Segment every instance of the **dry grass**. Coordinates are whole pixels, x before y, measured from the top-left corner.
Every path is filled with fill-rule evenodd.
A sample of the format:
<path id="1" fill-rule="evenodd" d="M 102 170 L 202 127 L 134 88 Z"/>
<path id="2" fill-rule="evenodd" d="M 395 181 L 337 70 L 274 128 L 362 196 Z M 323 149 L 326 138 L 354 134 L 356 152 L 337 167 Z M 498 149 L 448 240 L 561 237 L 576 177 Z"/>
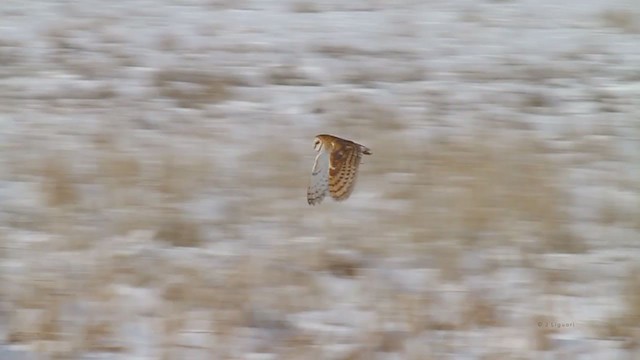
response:
<path id="1" fill-rule="evenodd" d="M 556 331 L 554 327 L 550 325 L 554 323 L 555 319 L 551 316 L 550 316 L 540 314 L 533 317 L 531 323 L 531 328 L 535 330 L 533 331 L 534 335 L 533 342 L 534 340 L 534 348 L 539 351 L 547 351 L 552 350 L 552 340 L 551 338 Z"/>
<path id="2" fill-rule="evenodd" d="M 170 359 L 185 351 L 206 351 L 217 356 L 231 356 L 232 347 L 229 343 L 240 329 L 277 329 L 287 334 L 262 350 L 291 358 L 321 354 L 323 332 L 301 331 L 286 316 L 330 307 L 334 300 L 319 279 L 319 274 L 343 281 L 380 283 L 371 291 L 381 305 L 370 309 L 381 321 L 362 331 L 362 345 L 345 352 L 347 358 L 366 358 L 380 352 L 408 353 L 407 340 L 431 331 L 447 333 L 484 328 L 498 328 L 506 324 L 500 311 L 503 306 L 481 291 L 469 291 L 458 304 L 450 304 L 432 292 L 391 291 L 385 281 L 371 276 L 376 260 L 395 256 L 434 260 L 426 267 L 438 270 L 438 284 L 463 284 L 468 274 L 464 266 L 466 253 L 496 246 L 516 247 L 534 259 L 537 253 L 582 252 L 587 248 L 569 229 L 566 211 L 568 196 L 560 182 L 562 170 L 552 159 L 553 153 L 540 139 L 503 136 L 501 129 L 473 131 L 462 137 L 442 137 L 418 144 L 405 141 L 400 134 L 407 128 L 391 109 L 363 96 L 327 99 L 326 111 L 336 128 L 350 130 L 369 122 L 375 131 L 363 135 L 376 157 L 364 165 L 362 191 L 373 185 L 384 199 L 406 203 L 406 211 L 375 209 L 376 223 L 364 229 L 356 224 L 337 223 L 318 234 L 339 240 L 298 245 L 290 243 L 285 247 L 266 247 L 259 252 L 239 254 L 231 258 L 219 255 L 185 264 L 157 254 L 116 251 L 128 246 L 109 237 L 120 233 L 127 239 L 132 230 L 151 230 L 151 235 L 138 245 L 163 248 L 160 244 L 190 248 L 205 248 L 218 239 L 208 235 L 211 223 L 227 237 L 249 242 L 242 226 L 253 221 L 268 223 L 275 211 L 293 239 L 318 229 L 300 223 L 299 207 L 290 205 L 304 195 L 290 189 L 304 189 L 307 179 L 293 174 L 307 169 L 306 158 L 294 147 L 283 147 L 268 137 L 257 143 L 239 159 L 247 165 L 235 174 L 243 182 L 223 180 L 219 164 L 195 145 L 187 151 L 179 146 L 150 147 L 145 151 L 130 151 L 116 134 L 106 131 L 91 137 L 89 157 L 96 159 L 93 170 L 70 165 L 84 160 L 80 153 L 43 156 L 39 166 L 26 167 L 16 160 L 15 169 L 43 179 L 41 189 L 46 208 L 65 214 L 48 220 L 63 225 L 50 232 L 65 238 L 68 245 L 53 248 L 76 251 L 94 249 L 97 242 L 80 230 L 88 225 L 74 217 L 85 210 L 108 221 L 105 233 L 91 235 L 96 239 L 114 243 L 82 278 L 91 285 L 82 290 L 69 290 L 76 301 L 88 301 L 96 305 L 80 321 L 59 309 L 72 298 L 61 297 L 40 302 L 36 299 L 52 299 L 57 289 L 34 284 L 11 306 L 36 310 L 38 321 L 12 313 L 8 338 L 12 343 L 29 344 L 48 342 L 57 344 L 61 355 L 95 351 L 126 353 L 130 345 L 119 336 L 124 314 L 114 304 L 125 299 L 111 286 L 99 291 L 104 284 L 157 289 L 161 305 L 143 311 L 146 316 L 157 316 L 165 355 Z M 241 194 L 216 222 L 193 218 L 181 206 L 214 185 Z M 194 310 L 207 314 L 207 333 L 212 338 L 210 346 L 199 350 L 189 347 L 182 339 L 194 329 L 191 320 Z M 559 294 L 564 284 L 575 280 L 561 271 L 545 270 L 541 293 Z M 555 329 L 533 327 L 537 350 L 549 350 Z M 610 321 L 607 332 L 631 337 L 634 329 L 620 318 Z M 72 319 L 83 339 L 71 342 L 63 326 Z M 504 264 L 497 261 L 483 270 L 489 277 Z M 450 318 L 434 315 L 438 308 L 452 310 L 456 315 Z M 106 191 L 87 194 L 81 190 L 90 183 Z M 534 245 L 521 245 L 522 237 L 536 239 Z M 509 225 L 528 224 L 521 233 Z M 408 324 L 404 329 L 388 328 L 395 323 Z M 540 315 L 532 321 L 551 321 L 550 317 Z M 336 115 L 340 113 L 350 114 L 350 121 Z M 446 348 L 450 342 L 442 340 L 438 346 Z M 203 263 L 216 264 L 214 268 L 203 267 Z M 79 239 L 73 244 L 68 239 L 74 236 Z M 626 295 L 632 304 L 636 297 Z M 581 135 L 570 141 L 581 142 Z"/>
<path id="3" fill-rule="evenodd" d="M 623 347 L 630 349 L 637 349 L 640 345 L 640 307 L 640 268 L 636 266 L 630 270 L 626 278 L 622 294 L 624 308 L 621 313 L 611 318 L 607 321 L 599 325 L 596 330 L 604 338 L 621 340 Z"/>
<path id="4" fill-rule="evenodd" d="M 322 114 L 326 119 L 328 128 L 344 131 L 346 133 L 361 133 L 368 129 L 372 131 L 389 131 L 400 130 L 406 127 L 406 123 L 400 118 L 393 107 L 380 102 L 379 99 L 354 92 L 350 93 L 330 95 L 315 102 L 312 106 L 311 110 L 315 113 Z"/>
<path id="5" fill-rule="evenodd" d="M 269 68 L 266 75 L 268 83 L 276 85 L 295 86 L 317 86 L 321 85 L 319 81 L 311 78 L 298 67 L 293 65 L 282 65 Z"/>
<path id="6" fill-rule="evenodd" d="M 191 70 L 163 69 L 157 71 L 153 79 L 154 86 L 158 89 L 161 95 L 167 98 L 175 100 L 178 106 L 188 108 L 198 108 L 207 104 L 220 102 L 231 98 L 232 94 L 232 86 L 239 81 L 228 75 L 221 75 L 205 71 Z"/>
<path id="7" fill-rule="evenodd" d="M 379 68 L 367 67 L 360 64 L 349 69 L 342 77 L 344 83 L 352 84 L 364 87 L 376 87 L 378 83 L 404 83 L 408 82 L 421 81 L 425 80 L 426 72 L 424 68 L 416 65 L 406 65 L 398 68 L 389 66 Z"/>
<path id="8" fill-rule="evenodd" d="M 143 151 L 133 151 L 116 143 L 122 139 L 107 131 L 90 139 L 92 143 L 81 152 L 57 151 L 25 154 L 9 151 L 17 159 L 8 163 L 12 174 L 18 178 L 33 179 L 39 192 L 34 200 L 42 200 L 43 207 L 32 214 L 30 222 L 21 222 L 21 227 L 31 230 L 45 230 L 63 236 L 69 248 L 87 248 L 96 236 L 126 234 L 133 230 L 152 229 L 159 232 L 159 239 L 181 246 L 196 246 L 202 242 L 199 229 L 203 223 L 193 220 L 182 209 L 181 204 L 197 199 L 198 193 L 209 191 L 226 180 L 218 174 L 213 175 L 214 160 L 206 154 L 206 146 L 183 149 L 150 146 Z M 19 217 L 24 210 L 12 211 L 12 217 Z M 108 233 L 102 232 L 108 228 Z"/>
<path id="9" fill-rule="evenodd" d="M 201 309 L 210 316 L 208 331 L 213 340 L 209 348 L 198 350 L 220 356 L 231 356 L 231 347 L 220 343 L 221 339 L 232 340 L 239 329 L 283 328 L 286 333 L 292 331 L 283 314 L 294 314 L 327 306 L 331 301 L 315 281 L 315 274 L 326 273 L 341 279 L 356 281 L 366 275 L 370 252 L 338 252 L 329 247 L 317 249 L 291 246 L 283 254 L 273 249 L 271 261 L 255 256 L 242 256 L 214 272 L 200 267 L 201 262 L 178 265 L 161 258 L 149 259 L 149 255 L 105 255 L 104 262 L 86 275 L 96 283 L 83 292 L 71 291 L 77 299 L 89 299 L 97 305 L 76 327 L 84 335 L 77 341 L 68 338 L 62 328 L 69 320 L 69 314 L 59 312 L 60 305 L 71 299 L 46 300 L 55 289 L 39 286 L 15 308 L 25 308 L 32 299 L 45 299 L 27 306 L 39 311 L 36 322 L 18 319 L 18 311 L 12 317 L 8 340 L 13 343 L 39 344 L 43 353 L 63 358 L 90 351 L 126 353 L 129 346 L 118 334 L 122 314 L 115 304 L 118 297 L 112 290 L 99 291 L 100 284 L 127 284 L 132 286 L 159 288 L 163 305 L 153 312 L 159 317 L 164 353 L 169 359 L 196 348 L 187 347 L 178 339 L 194 329 L 188 320 L 190 311 Z M 440 234 L 432 233 L 429 238 L 490 231 L 499 223 L 500 214 L 508 212 L 532 221 L 549 222 L 541 213 L 562 207 L 562 196 L 554 195 L 559 202 L 549 205 L 537 198 L 511 193 L 521 191 L 525 185 L 513 177 L 504 178 L 502 166 L 509 168 L 514 165 L 506 160 L 498 160 L 503 152 L 490 152 L 490 141 L 476 139 L 472 141 L 445 142 L 433 147 L 425 160 L 431 174 L 423 178 L 424 183 L 409 183 L 405 185 L 424 189 L 451 186 L 459 188 L 462 192 L 443 195 L 442 203 L 427 203 L 431 206 L 453 204 L 445 218 L 457 219 L 455 225 L 440 226 Z M 389 330 L 382 321 L 363 337 L 363 345 L 345 353 L 346 358 L 368 358 L 379 352 L 404 352 L 408 339 L 427 331 L 453 332 L 468 329 L 502 326 L 499 306 L 483 294 L 468 293 L 458 319 L 435 318 L 430 313 L 446 304 L 433 305 L 429 294 L 389 293 L 382 291 L 375 298 L 390 305 L 372 310 L 387 321 L 410 324 L 406 330 Z M 159 228 L 156 238 L 174 246 L 201 246 L 205 244 L 199 224 L 171 207 L 161 211 L 145 208 L 159 217 L 138 224 L 138 228 Z M 143 186 L 168 194 L 183 192 L 181 186 L 149 186 L 144 164 L 117 153 L 102 169 L 111 169 L 113 178 L 108 180 L 114 188 Z M 278 340 L 262 350 L 291 358 L 317 356 L 321 353 L 321 334 L 301 333 Z M 462 248 L 455 245 L 442 246 L 435 253 L 439 263 L 434 265 L 442 271 L 442 282 L 460 282 L 466 275 L 459 265 Z M 531 191 L 549 188 L 554 170 L 530 166 L 516 167 Z M 290 187 L 277 171 L 251 180 L 277 188 Z M 549 349 L 554 329 L 536 329 L 537 348 L 541 350 Z M 395 216 L 386 227 L 426 227 L 424 216 L 407 225 L 407 218 Z M 299 156 L 279 149 L 280 153 L 271 162 L 300 161 Z M 67 166 L 56 172 L 49 171 L 64 182 L 76 178 Z M 616 332 L 630 337 L 630 323 L 612 324 Z M 509 146 L 519 157 L 533 149 L 520 143 Z M 498 196 L 497 206 L 485 196 L 484 191 Z M 73 201 L 52 202 L 59 207 L 68 207 Z M 423 203 L 420 214 L 436 213 L 435 209 L 425 210 Z M 543 251 L 557 251 L 557 246 L 552 243 Z M 287 264 L 284 268 L 272 268 L 272 263 Z M 256 162 L 269 161 L 254 153 Z M 631 304 L 635 289 L 628 292 Z M 451 201 L 459 197 L 464 206 Z M 163 266 L 148 267 L 149 261 Z M 414 171 L 428 171 L 415 166 Z M 240 216 L 255 216 L 248 212 Z M 239 306 L 249 301 L 251 306 Z M 427 199 L 421 192 L 418 198 Z M 443 339 L 439 346 L 447 346 Z M 539 156 L 535 151 L 528 156 Z M 488 181 L 499 182 L 490 186 Z"/>
<path id="10" fill-rule="evenodd" d="M 54 154 L 53 156 L 43 159 L 42 167 L 42 191 L 45 196 L 45 202 L 48 207 L 61 208 L 74 204 L 78 201 L 78 196 L 67 156 L 64 154 Z"/>
<path id="11" fill-rule="evenodd" d="M 602 21 L 605 26 L 619 29 L 627 33 L 635 34 L 640 33 L 640 16 L 633 12 L 628 9 L 610 9 L 603 11 L 600 15 Z"/>
<path id="12" fill-rule="evenodd" d="M 291 11 L 295 13 L 317 13 L 322 11 L 315 2 L 306 0 L 296 0 L 298 1 L 294 1 L 291 5 Z"/>
<path id="13" fill-rule="evenodd" d="M 394 145 L 370 144 L 372 148 L 389 149 L 389 153 L 379 152 L 384 165 L 374 171 L 382 173 L 391 171 L 412 170 L 401 182 L 395 182 L 386 195 L 390 199 L 407 200 L 412 211 L 392 217 L 389 221 L 395 225 L 402 223 L 413 232 L 415 241 L 428 243 L 439 239 L 457 239 L 472 244 L 482 239 L 500 239 L 508 235 L 500 233 L 512 227 L 508 225 L 517 221 L 536 224 L 536 234 L 527 234 L 539 239 L 539 252 L 580 252 L 585 250 L 583 244 L 569 231 L 567 214 L 568 198 L 559 181 L 561 174 L 559 168 L 551 160 L 543 144 L 535 139 L 523 139 L 503 138 L 496 134 L 480 131 L 467 138 L 435 140 L 423 149 L 416 148 L 398 141 L 389 141 Z M 408 157 L 407 164 L 391 161 L 402 157 Z"/>
<path id="14" fill-rule="evenodd" d="M 506 82 L 523 83 L 534 85 L 547 85 L 554 81 L 568 79 L 581 80 L 585 77 L 584 73 L 573 67 L 560 63 L 546 63 L 542 64 L 538 63 L 523 62 L 507 58 L 501 63 L 497 63 L 491 67 L 484 66 L 480 67 L 468 66 L 461 67 L 455 71 L 456 75 L 466 82 L 476 82 L 485 84 L 492 82 L 502 83 Z M 534 95 L 533 99 L 525 100 L 524 104 L 527 105 L 527 102 L 532 102 L 534 105 L 542 100 L 545 105 L 550 100 L 543 98 L 536 99 Z"/>
<path id="15" fill-rule="evenodd" d="M 325 44 L 320 44 L 314 47 L 313 51 L 327 57 L 344 60 L 361 57 L 361 58 L 374 57 L 382 59 L 402 59 L 406 60 L 411 59 L 415 59 L 418 55 L 414 52 L 409 51 L 402 49 L 389 48 L 375 49 L 371 49 L 357 46 L 333 43 L 327 43 Z"/>
<path id="16" fill-rule="evenodd" d="M 484 14 L 481 8 L 477 6 L 472 5 L 465 8 L 461 10 L 458 16 L 460 21 L 464 22 L 475 23 L 480 25 L 489 23 L 486 14 Z"/>
<path id="17" fill-rule="evenodd" d="M 24 57 L 20 49 L 19 43 L 10 40 L 0 39 L 0 65 L 6 67 L 14 65 L 18 65 Z M 5 75 L 9 75 L 9 73 L 5 73 L 1 70 L 0 74 Z"/>
<path id="18" fill-rule="evenodd" d="M 245 215 L 254 215 L 267 214 L 273 211 L 274 204 L 259 204 L 260 199 L 271 201 L 279 199 L 298 199 L 301 194 L 290 189 L 305 189 L 308 179 L 305 177 L 295 176 L 303 167 L 304 156 L 293 147 L 283 146 L 276 138 L 269 138 L 257 144 L 251 152 L 242 157 L 242 161 L 249 166 L 244 167 L 241 176 L 245 184 L 238 184 L 238 191 L 250 196 L 256 191 L 267 188 L 271 190 L 269 194 L 257 196 L 254 203 Z"/>
<path id="19" fill-rule="evenodd" d="M 122 319 L 108 316 L 116 314 L 115 309 L 104 303 L 89 308 L 94 308 L 95 312 L 90 311 L 87 318 L 72 318 L 67 310 L 63 310 L 66 304 L 74 300 L 82 298 L 106 302 L 116 300 L 111 292 L 90 287 L 81 292 L 76 289 L 73 293 L 60 291 L 57 285 L 46 285 L 36 282 L 24 282 L 23 294 L 31 294 L 42 300 L 35 303 L 31 297 L 15 297 L 11 292 L 6 295 L 14 297 L 17 307 L 9 315 L 7 341 L 16 344 L 35 344 L 34 350 L 39 353 L 46 354 L 56 359 L 61 359 L 73 357 L 84 351 L 96 351 L 119 352 L 125 351 L 122 345 L 118 343 L 115 331 Z M 80 333 L 80 338 L 75 337 Z"/>
<path id="20" fill-rule="evenodd" d="M 502 322 L 500 318 L 498 307 L 494 302 L 489 299 L 486 294 L 470 292 L 467 296 L 466 301 L 465 311 L 462 316 L 462 325 L 464 328 L 475 327 L 473 328 L 494 327 L 501 326 Z"/>
<path id="21" fill-rule="evenodd" d="M 192 247 L 197 247 L 202 245 L 204 241 L 201 231 L 197 223 L 196 223 L 178 215 L 176 216 L 169 216 L 166 220 L 162 222 L 162 225 L 157 234 L 157 238 L 170 244 L 173 246 Z"/>

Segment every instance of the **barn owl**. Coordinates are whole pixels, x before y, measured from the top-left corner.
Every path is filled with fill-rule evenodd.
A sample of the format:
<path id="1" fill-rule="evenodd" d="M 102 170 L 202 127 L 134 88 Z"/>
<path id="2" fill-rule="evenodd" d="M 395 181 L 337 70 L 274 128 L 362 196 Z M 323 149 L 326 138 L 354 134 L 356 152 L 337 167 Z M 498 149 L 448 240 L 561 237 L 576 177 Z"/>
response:
<path id="1" fill-rule="evenodd" d="M 311 178 L 307 194 L 308 204 L 313 205 L 319 204 L 328 192 L 334 200 L 340 201 L 346 200 L 352 193 L 357 177 L 358 168 L 363 154 L 370 155 L 371 153 L 370 149 L 355 142 L 330 135 L 323 134 L 315 137 L 314 144 L 314 148 L 318 153 L 313 166 Z"/>

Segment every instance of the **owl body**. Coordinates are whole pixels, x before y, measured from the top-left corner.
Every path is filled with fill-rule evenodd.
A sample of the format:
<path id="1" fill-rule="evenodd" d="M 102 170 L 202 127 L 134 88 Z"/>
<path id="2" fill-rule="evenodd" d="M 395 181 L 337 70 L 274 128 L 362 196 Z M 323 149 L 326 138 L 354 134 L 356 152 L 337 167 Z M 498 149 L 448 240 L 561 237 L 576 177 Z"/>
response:
<path id="1" fill-rule="evenodd" d="M 370 149 L 355 142 L 330 135 L 322 134 L 315 137 L 314 148 L 318 153 L 313 166 L 311 181 L 308 190 L 307 196 L 309 205 L 315 205 L 320 203 L 328 193 L 335 200 L 339 201 L 346 200 L 351 194 L 354 188 L 362 155 L 371 155 Z"/>

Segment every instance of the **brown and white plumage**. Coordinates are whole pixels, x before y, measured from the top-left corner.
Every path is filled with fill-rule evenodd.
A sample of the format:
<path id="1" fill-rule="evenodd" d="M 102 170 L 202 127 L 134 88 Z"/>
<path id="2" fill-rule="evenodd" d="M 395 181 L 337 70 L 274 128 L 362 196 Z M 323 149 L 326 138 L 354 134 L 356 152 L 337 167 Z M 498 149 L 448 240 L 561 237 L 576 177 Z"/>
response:
<path id="1" fill-rule="evenodd" d="M 323 134 L 315 137 L 314 148 L 318 153 L 313 166 L 312 175 L 307 195 L 309 205 L 315 205 L 320 203 L 328 193 L 334 199 L 338 201 L 346 200 L 351 194 L 355 185 L 358 173 L 358 169 L 363 154 L 370 155 L 371 151 L 366 147 L 349 140 L 343 139 L 330 135 Z"/>

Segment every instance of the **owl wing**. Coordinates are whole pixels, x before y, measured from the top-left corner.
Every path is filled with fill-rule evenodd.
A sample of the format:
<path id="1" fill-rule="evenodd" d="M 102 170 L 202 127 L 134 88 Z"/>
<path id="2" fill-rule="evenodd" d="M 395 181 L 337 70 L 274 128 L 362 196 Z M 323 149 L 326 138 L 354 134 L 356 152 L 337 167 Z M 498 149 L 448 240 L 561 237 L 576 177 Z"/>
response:
<path id="1" fill-rule="evenodd" d="M 345 144 L 339 148 L 334 150 L 330 156 L 329 167 L 329 191 L 331 196 L 337 201 L 345 200 L 350 196 L 354 188 L 356 182 L 358 170 L 362 155 L 359 147 L 354 144 Z"/>
<path id="2" fill-rule="evenodd" d="M 311 205 L 319 204 L 325 197 L 329 189 L 329 154 L 323 150 L 318 153 L 315 159 L 310 182 L 307 194 L 308 203 Z"/>

